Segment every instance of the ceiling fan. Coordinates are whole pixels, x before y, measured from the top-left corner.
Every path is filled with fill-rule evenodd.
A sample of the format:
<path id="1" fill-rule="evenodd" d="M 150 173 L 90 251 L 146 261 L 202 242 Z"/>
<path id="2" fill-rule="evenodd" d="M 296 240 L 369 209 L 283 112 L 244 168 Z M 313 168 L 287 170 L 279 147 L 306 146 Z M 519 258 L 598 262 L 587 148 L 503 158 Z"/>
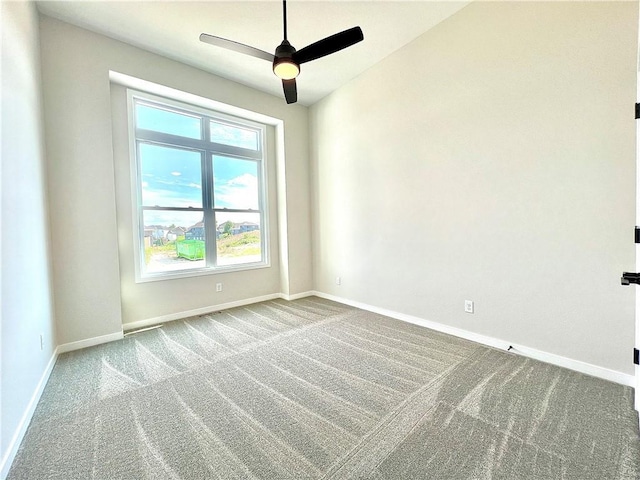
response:
<path id="1" fill-rule="evenodd" d="M 363 33 L 360 27 L 354 27 L 335 34 L 313 43 L 297 51 L 288 41 L 287 36 L 286 0 L 283 0 L 283 15 L 284 37 L 283 41 L 276 49 L 274 54 L 237 42 L 223 38 L 203 33 L 199 37 L 200 41 L 272 62 L 273 71 L 282 81 L 285 98 L 288 105 L 297 102 L 297 95 L 296 78 L 300 72 L 300 65 L 307 62 L 318 59 L 341 50 L 359 42 L 364 39 Z"/>

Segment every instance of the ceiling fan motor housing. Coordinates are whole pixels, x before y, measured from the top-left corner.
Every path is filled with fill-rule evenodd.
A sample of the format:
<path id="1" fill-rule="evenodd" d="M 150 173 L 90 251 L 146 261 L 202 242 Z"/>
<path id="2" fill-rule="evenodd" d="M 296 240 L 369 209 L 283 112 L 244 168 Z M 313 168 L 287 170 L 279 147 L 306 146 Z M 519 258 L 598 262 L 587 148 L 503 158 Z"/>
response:
<path id="1" fill-rule="evenodd" d="M 300 65 L 293 59 L 293 54 L 297 51 L 287 40 L 283 40 L 281 44 L 276 48 L 274 61 L 273 62 L 273 72 L 279 77 L 283 79 L 293 79 L 300 73 Z"/>

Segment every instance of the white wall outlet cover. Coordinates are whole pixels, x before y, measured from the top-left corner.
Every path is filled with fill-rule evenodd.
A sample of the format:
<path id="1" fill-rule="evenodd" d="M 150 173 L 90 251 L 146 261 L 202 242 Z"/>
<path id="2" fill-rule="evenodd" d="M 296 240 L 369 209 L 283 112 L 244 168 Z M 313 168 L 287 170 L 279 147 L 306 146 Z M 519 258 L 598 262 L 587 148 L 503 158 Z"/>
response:
<path id="1" fill-rule="evenodd" d="M 470 300 L 465 300 L 464 308 L 466 313 L 474 313 L 474 302 Z"/>

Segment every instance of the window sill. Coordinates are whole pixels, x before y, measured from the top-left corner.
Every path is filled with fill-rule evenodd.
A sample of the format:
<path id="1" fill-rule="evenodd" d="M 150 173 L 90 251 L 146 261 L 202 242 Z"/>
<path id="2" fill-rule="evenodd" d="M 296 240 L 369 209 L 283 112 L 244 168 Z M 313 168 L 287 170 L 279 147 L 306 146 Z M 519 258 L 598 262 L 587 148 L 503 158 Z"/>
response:
<path id="1" fill-rule="evenodd" d="M 257 263 L 238 265 L 220 266 L 215 268 L 210 267 L 188 270 L 182 270 L 173 272 L 153 273 L 141 274 L 137 271 L 135 283 L 146 283 L 150 282 L 172 280 L 214 275 L 261 269 L 271 267 L 270 262 L 261 262 Z"/>

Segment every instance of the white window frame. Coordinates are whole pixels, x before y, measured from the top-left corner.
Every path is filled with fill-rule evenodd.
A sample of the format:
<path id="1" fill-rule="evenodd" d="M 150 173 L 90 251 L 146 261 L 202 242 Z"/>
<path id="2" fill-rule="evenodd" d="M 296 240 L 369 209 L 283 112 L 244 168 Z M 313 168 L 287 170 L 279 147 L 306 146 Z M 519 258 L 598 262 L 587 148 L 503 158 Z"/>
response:
<path id="1" fill-rule="evenodd" d="M 128 123 L 130 146 L 131 186 L 132 190 L 133 236 L 135 271 L 136 283 L 198 276 L 270 267 L 269 218 L 267 166 L 266 125 L 255 121 L 138 90 L 127 88 Z M 202 211 L 206 230 L 205 267 L 161 272 L 147 272 L 145 268 L 143 211 L 154 209 L 142 206 L 142 181 L 138 146 L 140 142 L 196 150 L 202 152 L 202 161 L 203 203 L 202 208 L 188 209 L 181 207 L 161 207 L 162 210 L 187 211 Z M 212 198 L 207 197 L 208 193 L 213 196 L 214 181 L 210 165 L 215 155 L 221 155 L 227 157 L 236 157 L 245 161 L 256 161 L 258 168 L 258 210 L 240 209 L 223 209 L 214 207 Z M 216 265 L 217 255 L 216 212 L 235 213 L 260 213 L 260 230 L 261 260 L 256 262 L 228 265 Z M 172 111 L 201 117 L 202 139 L 194 139 L 136 128 L 135 107 L 137 102 L 154 106 L 165 107 Z M 255 131 L 260 135 L 256 151 L 209 141 L 209 126 L 210 120 Z"/>

